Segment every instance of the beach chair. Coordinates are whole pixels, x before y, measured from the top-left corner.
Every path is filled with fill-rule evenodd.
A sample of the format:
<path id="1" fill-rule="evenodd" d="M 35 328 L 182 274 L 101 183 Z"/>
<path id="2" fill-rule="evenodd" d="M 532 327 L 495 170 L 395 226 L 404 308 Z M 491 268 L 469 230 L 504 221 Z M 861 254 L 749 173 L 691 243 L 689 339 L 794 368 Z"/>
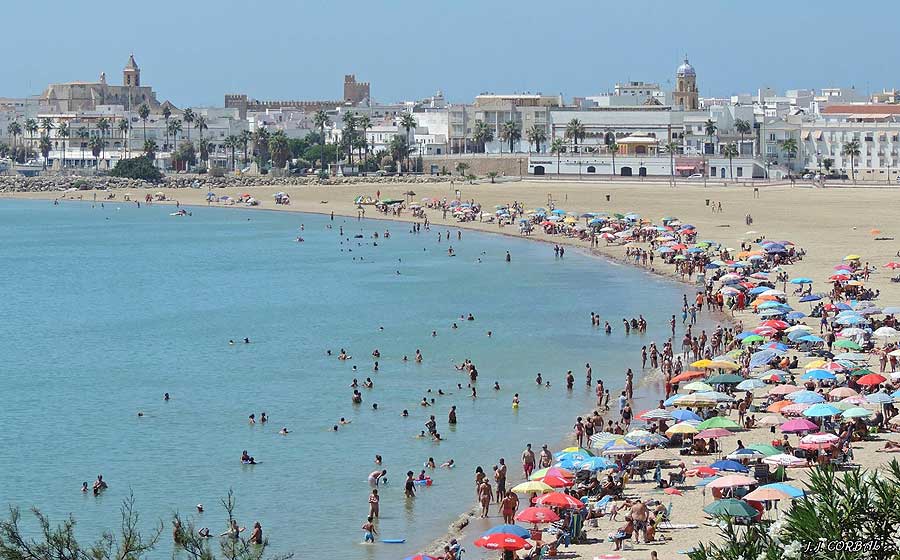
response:
<path id="1" fill-rule="evenodd" d="M 606 515 L 607 511 L 607 507 L 612 499 L 612 495 L 606 495 L 601 499 L 594 504 L 593 509 L 601 513 L 601 515 Z"/>
<path id="2" fill-rule="evenodd" d="M 673 503 L 674 502 L 670 501 L 666 511 L 661 522 L 657 526 L 660 528 L 667 528 L 669 529 L 673 528 L 671 521 L 672 517 L 673 509 Z"/>

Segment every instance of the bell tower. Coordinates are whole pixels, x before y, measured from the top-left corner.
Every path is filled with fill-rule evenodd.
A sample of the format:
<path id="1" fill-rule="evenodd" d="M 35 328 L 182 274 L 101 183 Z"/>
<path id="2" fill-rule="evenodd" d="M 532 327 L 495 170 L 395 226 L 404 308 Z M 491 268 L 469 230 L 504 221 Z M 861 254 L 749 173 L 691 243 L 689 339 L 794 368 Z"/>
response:
<path id="1" fill-rule="evenodd" d="M 699 97 L 696 82 L 696 71 L 685 56 L 684 62 L 676 69 L 676 85 L 673 94 L 673 103 L 676 108 L 685 111 L 694 111 L 698 110 L 699 104 Z"/>
<path id="2" fill-rule="evenodd" d="M 140 86 L 140 70 L 134 59 L 133 52 L 129 57 L 129 59 L 123 71 L 123 85 L 127 87 L 136 87 Z"/>

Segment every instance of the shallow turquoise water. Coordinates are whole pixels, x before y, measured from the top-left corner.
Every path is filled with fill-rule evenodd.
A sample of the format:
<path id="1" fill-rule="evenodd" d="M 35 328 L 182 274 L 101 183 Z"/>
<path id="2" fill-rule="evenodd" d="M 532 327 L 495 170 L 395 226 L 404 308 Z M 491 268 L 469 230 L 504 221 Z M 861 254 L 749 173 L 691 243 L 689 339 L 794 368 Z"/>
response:
<path id="1" fill-rule="evenodd" d="M 4 392 L 0 502 L 40 507 L 55 518 L 73 512 L 83 535 L 93 537 L 118 523 L 118 505 L 131 489 L 144 520 L 168 519 L 174 510 L 191 514 L 196 503 L 207 505 L 199 524 L 225 530 L 217 500 L 233 487 L 242 526 L 260 520 L 275 551 L 298 551 L 299 557 L 388 559 L 408 556 L 446 530 L 448 523 L 474 504 L 473 471 L 478 464 L 489 470 L 501 455 L 508 459 L 512 481 L 520 476 L 518 457 L 525 442 L 554 444 L 594 399 L 584 383 L 584 362 L 611 387 L 619 386 L 627 366 L 637 369 L 640 345 L 668 337 L 666 318 L 679 308 L 682 288 L 632 269 L 598 260 L 571 250 L 559 261 L 548 245 L 468 232 L 452 243 L 459 256 L 449 259 L 434 230 L 413 236 L 407 224 L 329 218 L 324 216 L 196 208 L 192 218 L 169 217 L 172 208 L 66 202 L 56 208 L 47 202 L 0 201 L 0 232 L 4 294 L 1 300 Z M 369 489 L 366 483 L 376 453 L 383 454 L 391 483 L 382 489 L 380 536 L 407 539 L 407 545 L 360 546 Z M 454 457 L 458 468 L 434 472 L 435 483 L 410 504 L 402 496 L 402 472 L 419 469 L 430 455 L 439 463 Z M 470 357 L 479 368 L 478 400 L 471 399 L 464 378 L 451 365 Z M 620 319 L 642 313 L 651 324 L 647 336 L 624 336 Z M 101 472 L 111 487 L 101 498 L 82 495 L 78 487 Z M 436 414 L 444 443 L 415 439 L 428 415 Z M 375 389 L 363 389 L 363 406 L 351 406 L 351 378 L 373 377 Z M 589 312 L 598 311 L 616 329 L 610 337 L 590 327 Z M 417 406 L 429 388 L 449 391 L 432 409 Z M 268 425 L 248 425 L 247 415 L 265 410 L 272 420 Z M 446 425 L 447 410 L 455 403 L 460 422 L 455 429 Z M 344 347 L 354 358 L 346 363 L 324 354 Z M 245 448 L 262 464 L 243 467 L 238 460 Z M 567 393 L 563 379 L 568 368 L 576 374 L 575 392 Z M 340 242 L 337 226 L 367 238 Z M 370 233 L 387 229 L 393 234 L 372 247 Z M 353 422 L 335 434 L 328 429 L 343 415 Z M 539 370 L 554 386 L 538 389 L 533 380 Z M 380 372 L 373 373 L 370 352 L 381 349 Z M 514 390 L 520 393 L 523 405 L 516 413 L 509 405 Z M 419 347 L 425 363 L 401 362 Z M 294 242 L 300 222 L 305 224 L 305 243 Z M 160 556 L 168 556 L 171 544 L 165 531 Z M 285 437 L 276 434 L 282 425 L 294 432 Z M 247 335 L 253 343 L 227 345 Z M 499 394 L 490 389 L 496 379 L 503 388 Z M 458 320 L 471 311 L 476 322 Z"/>

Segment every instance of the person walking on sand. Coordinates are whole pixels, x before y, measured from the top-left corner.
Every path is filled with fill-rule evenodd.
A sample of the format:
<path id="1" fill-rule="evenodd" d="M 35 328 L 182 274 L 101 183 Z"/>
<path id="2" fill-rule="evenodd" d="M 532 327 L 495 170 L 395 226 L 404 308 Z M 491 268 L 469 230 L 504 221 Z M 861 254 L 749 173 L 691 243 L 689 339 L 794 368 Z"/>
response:
<path id="1" fill-rule="evenodd" d="M 535 455 L 532 449 L 532 445 L 529 443 L 526 447 L 522 454 L 522 461 L 524 478 L 528 479 L 534 470 L 535 462 Z"/>

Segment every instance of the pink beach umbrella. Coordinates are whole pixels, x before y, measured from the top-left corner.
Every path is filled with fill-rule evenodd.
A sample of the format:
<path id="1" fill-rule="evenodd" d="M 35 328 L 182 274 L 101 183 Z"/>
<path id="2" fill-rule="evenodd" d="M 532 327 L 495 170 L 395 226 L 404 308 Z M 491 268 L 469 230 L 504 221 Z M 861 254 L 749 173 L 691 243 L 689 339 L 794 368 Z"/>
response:
<path id="1" fill-rule="evenodd" d="M 802 388 L 795 385 L 786 384 L 773 387 L 768 391 L 768 394 L 773 395 L 786 395 L 801 390 Z"/>
<path id="2" fill-rule="evenodd" d="M 693 436 L 694 438 L 705 439 L 715 439 L 735 435 L 727 429 L 721 428 L 710 428 L 702 431 L 698 433 Z"/>
<path id="3" fill-rule="evenodd" d="M 830 397 L 837 399 L 848 397 L 853 397 L 858 395 L 858 392 L 853 389 L 849 387 L 839 387 L 834 389 L 833 389 L 828 393 Z"/>
<path id="4" fill-rule="evenodd" d="M 811 404 L 803 403 L 793 403 L 795 404 L 788 405 L 780 409 L 780 413 L 785 416 L 797 416 L 802 414 L 805 410 L 811 406 Z"/>
<path id="5" fill-rule="evenodd" d="M 805 418 L 796 418 L 786 422 L 780 426 L 780 430 L 784 433 L 797 433 L 814 431 L 819 429 L 819 426 Z"/>
<path id="6" fill-rule="evenodd" d="M 708 488 L 730 488 L 740 486 L 751 486 L 759 483 L 755 478 L 742 475 L 727 475 L 714 480 L 707 485 Z"/>

